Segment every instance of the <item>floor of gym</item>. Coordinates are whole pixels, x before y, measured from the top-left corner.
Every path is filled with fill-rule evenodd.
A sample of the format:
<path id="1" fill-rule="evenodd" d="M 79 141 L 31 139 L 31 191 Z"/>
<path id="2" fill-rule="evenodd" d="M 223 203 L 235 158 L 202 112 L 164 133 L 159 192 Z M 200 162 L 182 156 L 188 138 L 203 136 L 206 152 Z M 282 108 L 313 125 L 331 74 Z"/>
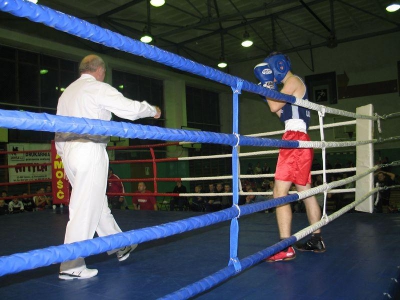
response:
<path id="1" fill-rule="evenodd" d="M 272 263 L 262 262 L 202 294 L 195 299 L 298 299 L 395 299 L 399 299 L 400 261 L 399 255 L 400 233 L 400 214 L 381 214 L 347 213 L 323 228 L 323 237 L 328 251 L 320 254 L 297 251 L 296 260 Z M 229 241 L 230 221 L 178 235 L 141 244 L 126 261 L 119 263 L 114 255 L 101 254 L 89 257 L 85 260 L 89 268 L 98 268 L 98 276 L 85 280 L 62 281 L 58 279 L 59 264 L 0 277 L 0 299 L 80 299 L 156 299 L 171 293 L 214 273 L 227 266 L 229 259 Z M 62 244 L 68 216 L 67 210 L 59 209 L 0 216 L 0 255 L 8 255 Z M 239 218 L 240 229 L 238 254 L 240 259 L 250 255 L 275 243 L 278 237 L 275 214 L 257 213 Z M 115 218 L 123 231 L 132 230 L 174 221 L 201 214 L 196 212 L 190 212 L 112 210 Z M 306 214 L 294 214 L 293 233 L 307 226 Z"/>

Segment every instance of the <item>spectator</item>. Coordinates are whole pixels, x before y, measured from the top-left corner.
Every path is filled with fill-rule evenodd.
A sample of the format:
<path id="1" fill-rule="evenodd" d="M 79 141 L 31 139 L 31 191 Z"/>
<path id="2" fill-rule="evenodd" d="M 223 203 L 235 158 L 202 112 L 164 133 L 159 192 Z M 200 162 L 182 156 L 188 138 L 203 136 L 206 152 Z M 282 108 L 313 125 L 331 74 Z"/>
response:
<path id="1" fill-rule="evenodd" d="M 262 172 L 260 173 L 265 174 L 269 174 L 270 172 L 270 167 L 266 164 L 268 163 L 264 163 L 264 165 L 262 169 Z"/>
<path id="2" fill-rule="evenodd" d="M 211 196 L 207 198 L 205 208 L 206 212 L 212 212 L 220 210 L 221 206 L 220 205 L 220 201 L 218 196 Z M 208 193 L 216 193 L 215 187 L 213 183 L 209 184 L 209 189 Z"/>
<path id="3" fill-rule="evenodd" d="M 0 215 L 5 215 L 9 213 L 9 210 L 7 205 L 6 204 L 4 199 L 0 199 Z"/>
<path id="4" fill-rule="evenodd" d="M 22 195 L 22 202 L 24 206 L 24 210 L 26 211 L 30 211 L 31 212 L 35 210 L 36 206 L 34 200 L 27 197 L 28 193 L 26 192 L 25 191 Z"/>
<path id="5" fill-rule="evenodd" d="M 124 186 L 122 182 L 119 177 L 115 174 L 114 173 L 112 168 L 109 168 L 108 173 L 107 192 L 108 193 L 118 193 L 120 194 L 125 193 Z M 111 205 L 111 208 L 116 209 L 121 209 L 121 208 L 124 204 L 125 197 L 122 195 L 109 195 L 111 196 L 107 196 L 109 205 Z"/>
<path id="6" fill-rule="evenodd" d="M 50 206 L 50 203 L 48 199 L 45 194 L 45 189 L 43 188 L 39 188 L 37 191 L 37 195 L 33 197 L 33 199 L 35 203 L 36 208 L 39 210 L 44 210 L 45 208 Z"/>
<path id="7" fill-rule="evenodd" d="M 244 184 L 242 186 L 242 191 L 245 192 L 249 191 L 251 188 L 251 186 L 249 182 L 244 182 Z M 246 204 L 246 202 L 247 196 L 244 195 L 239 197 L 239 203 L 237 204 L 242 205 Z"/>
<path id="8" fill-rule="evenodd" d="M 224 209 L 231 207 L 233 203 L 232 198 L 232 196 L 228 195 L 224 195 L 222 196 L 221 197 L 221 208 Z M 231 193 L 231 188 L 230 184 L 226 183 L 224 185 L 224 193 Z"/>
<path id="9" fill-rule="evenodd" d="M 177 197 L 173 197 L 170 202 L 170 211 L 174 211 L 175 209 L 175 204 L 178 204 L 179 211 L 183 211 L 185 206 L 187 206 L 188 205 L 188 201 L 186 197 L 183 197 L 179 196 Z M 186 187 L 184 185 L 183 186 L 181 181 L 177 181 L 173 191 L 173 193 L 178 193 L 178 194 L 182 193 L 186 193 L 187 191 Z"/>
<path id="10" fill-rule="evenodd" d="M 250 175 L 255 173 L 254 172 L 253 167 L 251 163 L 250 164 L 249 162 L 248 167 L 246 174 Z"/>
<path id="11" fill-rule="evenodd" d="M 14 195 L 15 197 L 9 202 L 8 207 L 10 214 L 12 214 L 19 213 L 24 211 L 24 206 L 22 202 L 17 196 L 18 195 Z"/>
<path id="12" fill-rule="evenodd" d="M 192 199 L 191 209 L 194 211 L 201 211 L 201 212 L 205 211 L 205 202 L 204 198 L 199 195 L 195 196 Z M 195 188 L 195 192 L 196 194 L 200 194 L 202 191 L 202 186 L 200 185 L 196 185 Z"/>
<path id="13" fill-rule="evenodd" d="M 141 195 L 139 196 L 133 196 L 132 199 L 133 206 L 135 210 L 153 210 L 157 211 L 158 209 L 157 203 L 155 197 L 153 196 Z M 138 185 L 138 190 L 134 193 L 143 193 L 143 194 L 147 193 L 151 193 L 151 191 L 147 190 L 146 191 L 146 186 L 144 182 L 139 182 Z"/>
<path id="14" fill-rule="evenodd" d="M 342 168 L 342 164 L 337 160 L 334 167 L 336 169 L 341 169 Z"/>
<path id="15" fill-rule="evenodd" d="M 245 200 L 245 204 L 250 204 L 254 203 L 268 200 L 267 198 L 260 195 L 247 195 Z M 248 193 L 254 192 L 253 188 L 250 186 L 249 186 L 246 192 L 250 192 Z"/>
<path id="16" fill-rule="evenodd" d="M 317 174 L 313 183 L 313 187 L 315 187 L 319 186 L 323 184 L 323 178 L 321 174 L 318 174 L 318 176 Z"/>
<path id="17" fill-rule="evenodd" d="M 375 212 L 380 213 L 384 212 L 383 211 L 383 207 L 387 207 L 390 211 L 391 209 L 389 200 L 390 200 L 391 189 L 380 190 L 376 195 L 376 198 L 374 204 L 375 208 Z M 376 185 L 380 187 L 389 186 L 390 186 L 395 184 L 395 179 L 396 175 L 394 173 L 383 171 L 380 170 L 374 174 L 376 179 Z"/>
<path id="18" fill-rule="evenodd" d="M 261 174 L 262 173 L 262 169 L 260 163 L 257 163 L 255 168 L 254 169 L 254 174 Z"/>
<path id="19" fill-rule="evenodd" d="M 52 191 L 52 187 L 50 184 L 46 186 L 45 194 L 46 193 L 47 195 L 46 196 L 48 199 L 49 205 L 52 205 L 53 203 Z"/>
<path id="20" fill-rule="evenodd" d="M 8 193 L 7 195 L 7 191 L 3 190 L 1 193 L 1 197 L 0 198 L 4 200 L 7 205 L 8 205 L 9 200 L 5 199 L 6 197 L 7 199 Z"/>

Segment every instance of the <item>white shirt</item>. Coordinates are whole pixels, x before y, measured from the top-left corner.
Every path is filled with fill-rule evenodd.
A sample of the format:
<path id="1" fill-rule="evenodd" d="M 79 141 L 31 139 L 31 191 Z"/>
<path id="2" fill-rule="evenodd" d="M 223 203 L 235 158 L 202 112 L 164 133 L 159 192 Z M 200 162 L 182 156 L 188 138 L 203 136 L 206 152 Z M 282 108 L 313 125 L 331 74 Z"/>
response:
<path id="1" fill-rule="evenodd" d="M 141 102 L 126 98 L 117 90 L 108 84 L 103 82 L 98 81 L 91 75 L 82 73 L 81 77 L 66 88 L 59 100 L 57 108 L 57 115 L 104 120 L 110 121 L 113 113 L 122 118 L 130 120 L 135 120 L 141 118 L 155 116 L 157 112 L 155 107 L 149 104 L 145 101 Z M 82 135 L 71 133 L 56 133 L 56 141 L 66 141 L 75 140 L 81 138 L 99 142 L 108 142 L 101 136 L 96 136 Z"/>

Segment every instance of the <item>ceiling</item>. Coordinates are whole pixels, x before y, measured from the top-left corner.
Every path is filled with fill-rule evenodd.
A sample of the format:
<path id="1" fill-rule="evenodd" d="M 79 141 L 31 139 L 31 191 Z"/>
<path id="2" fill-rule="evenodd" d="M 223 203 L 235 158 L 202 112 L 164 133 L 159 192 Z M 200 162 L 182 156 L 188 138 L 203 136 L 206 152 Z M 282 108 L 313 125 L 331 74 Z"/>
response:
<path id="1" fill-rule="evenodd" d="M 215 67 L 220 57 L 224 56 L 228 64 L 232 64 L 265 57 L 272 49 L 287 53 L 319 47 L 334 47 L 338 44 L 379 35 L 400 31 L 400 11 L 390 14 L 385 11 L 385 0 L 272 0 L 265 1 L 253 0 L 166 0 L 166 4 L 158 8 L 149 5 L 148 0 L 39 0 L 38 4 L 46 6 L 77 17 L 132 38 L 139 39 L 145 27 L 149 28 L 154 39 L 152 45 L 188 58 L 200 63 Z M 6 13 L 0 13 L 0 27 L 12 27 L 13 29 L 55 40 L 59 40 L 72 45 L 111 55 L 118 55 L 118 51 L 95 44 L 40 25 L 33 25 L 27 20 L 14 17 Z M 250 48 L 242 48 L 241 43 L 245 31 L 247 31 L 254 43 Z"/>

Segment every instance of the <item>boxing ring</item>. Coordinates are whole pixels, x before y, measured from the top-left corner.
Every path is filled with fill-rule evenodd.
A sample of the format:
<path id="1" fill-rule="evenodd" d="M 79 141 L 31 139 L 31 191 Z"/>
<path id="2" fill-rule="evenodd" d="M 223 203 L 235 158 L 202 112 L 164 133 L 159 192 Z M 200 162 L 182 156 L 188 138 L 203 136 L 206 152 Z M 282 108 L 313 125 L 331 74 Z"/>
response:
<path id="1" fill-rule="evenodd" d="M 28 251 L 27 246 L 8 248 L 19 253 L 22 247 L 25 252 L 0 257 L 0 295 L 22 297 L 23 293 L 16 293 L 15 286 L 21 287 L 20 282 L 28 282 L 33 294 L 45 300 L 47 294 L 34 289 L 31 279 L 42 284 L 41 276 L 49 280 L 48 291 L 52 291 L 50 298 L 58 296 L 68 298 L 80 293 L 84 300 L 95 295 L 101 298 L 140 299 L 185 299 L 197 296 L 206 299 L 264 299 L 269 296 L 276 299 L 305 298 L 326 299 L 339 297 L 343 299 L 398 297 L 399 262 L 394 258 L 396 239 L 400 218 L 395 215 L 385 217 L 368 214 L 344 214 L 354 208 L 364 212 L 372 212 L 374 194 L 383 188 L 373 188 L 373 172 L 384 166 L 373 166 L 372 159 L 373 144 L 392 140 L 372 139 L 373 123 L 385 118 L 375 114 L 371 105 L 360 108 L 356 113 L 348 112 L 323 106 L 265 89 L 257 85 L 112 32 L 86 22 L 39 5 L 19 0 L 0 1 L 0 9 L 20 17 L 24 17 L 79 37 L 158 62 L 232 87 L 233 109 L 233 134 L 228 134 L 171 129 L 156 127 L 26 112 L 0 110 L 0 127 L 27 130 L 107 135 L 117 137 L 224 144 L 232 147 L 232 187 L 233 207 L 207 214 L 193 213 L 189 218 L 181 219 L 182 214 L 169 212 L 158 212 L 157 217 L 147 212 L 129 212 L 132 217 L 142 221 L 148 227 L 132 226 L 124 212 L 113 212 L 118 222 L 126 232 L 110 236 L 64 245 Z M 238 206 L 238 197 L 247 193 L 240 192 L 239 169 L 239 146 L 290 148 L 322 148 L 324 184 L 310 190 L 267 201 L 242 206 Z M 242 90 L 309 108 L 319 112 L 321 140 L 317 142 L 285 141 L 255 136 L 240 136 L 238 120 L 239 109 L 238 100 Z M 256 213 L 286 203 L 294 202 L 319 193 L 325 193 L 325 204 L 327 192 L 351 182 L 357 182 L 356 201 L 328 216 L 324 203 L 322 220 L 308 227 L 299 217 L 294 216 L 294 226 L 298 231 L 289 238 L 266 248 L 262 241 L 272 242 L 276 240 L 277 230 L 274 219 Z M 80 257 L 88 257 L 88 263 L 92 263 L 91 256 L 137 243 L 145 245 L 136 252 L 140 260 L 121 265 L 119 274 L 115 265 L 106 271 L 100 268 L 100 275 L 93 279 L 80 281 L 76 285 L 55 283 L 57 264 Z M 338 226 L 335 231 L 323 235 L 330 237 L 326 254 L 316 255 L 308 252 L 291 263 L 258 264 L 264 259 L 298 241 L 341 216 L 349 228 Z M 326 183 L 325 150 L 331 147 L 344 147 L 357 146 L 357 160 L 356 175 L 334 182 Z M 324 140 L 324 116 L 328 113 L 356 119 L 358 141 L 330 142 Z M 341 281 L 335 278 L 340 275 L 346 280 L 355 279 L 354 273 L 347 270 L 344 265 L 356 257 L 356 264 L 351 264 L 351 270 L 370 264 L 370 271 L 357 281 L 359 288 L 340 290 Z M 180 258 L 181 271 L 171 271 L 171 262 L 165 261 L 167 268 L 161 269 L 159 257 L 167 259 Z M 53 232 L 64 231 L 65 225 L 52 232 L 41 226 L 46 237 L 39 242 L 55 242 Z M 163 285 L 145 283 L 141 289 L 139 280 L 144 277 L 163 280 Z M 361 246 L 365 241 L 361 235 L 367 235 L 380 246 Z M 55 221 L 58 216 L 67 222 L 66 214 L 54 214 L 49 213 L 45 221 Z M 183 270 L 191 268 L 190 257 L 195 260 L 196 274 L 189 275 Z M 38 214 L 31 214 L 29 222 L 43 224 L 38 218 Z M 355 238 L 354 247 L 359 257 L 351 253 L 352 245 L 346 239 Z M 101 265 L 107 265 L 111 263 L 95 257 L 92 262 Z M 373 234 L 374 230 L 384 230 L 392 242 L 377 233 Z M 328 274 L 331 282 L 320 283 L 319 278 Z M 220 266 L 220 260 L 228 261 L 228 265 L 215 270 L 212 266 Z M 244 235 L 239 229 L 239 220 L 246 233 L 252 232 L 255 236 Z M 341 270 L 334 266 L 339 257 L 343 262 Z M 384 251 L 384 260 L 375 258 L 378 251 Z M 244 252 L 239 256 L 238 251 L 241 244 L 246 244 Z M 209 229 L 212 238 L 208 244 L 205 236 Z M 271 286 L 262 279 L 265 275 L 275 285 Z M 240 276 L 245 276 L 246 286 L 240 284 Z M 357 226 L 351 227 L 351 215 L 356 221 Z M 22 218 L 18 216 L 9 226 L 13 226 Z M 133 275 L 136 263 L 140 274 Z M 376 220 L 376 227 L 371 227 L 370 220 Z M 157 251 L 158 245 L 160 249 L 168 249 L 168 253 Z M 197 251 L 202 245 L 206 248 L 205 252 Z M 311 277 L 303 277 L 306 272 L 312 272 Z M 129 278 L 134 278 L 138 286 L 132 284 Z M 27 238 L 33 245 L 40 243 Z M 383 268 L 377 274 L 373 268 Z M 267 236 L 256 231 L 266 231 Z M 192 241 L 201 245 L 194 247 Z M 184 252 L 187 247 L 192 253 Z M 230 288 L 221 291 L 225 285 Z M 158 286 L 154 291 L 150 286 Z M 311 284 L 312 289 L 304 287 Z M 300 229 L 296 224 L 304 225 Z"/>

